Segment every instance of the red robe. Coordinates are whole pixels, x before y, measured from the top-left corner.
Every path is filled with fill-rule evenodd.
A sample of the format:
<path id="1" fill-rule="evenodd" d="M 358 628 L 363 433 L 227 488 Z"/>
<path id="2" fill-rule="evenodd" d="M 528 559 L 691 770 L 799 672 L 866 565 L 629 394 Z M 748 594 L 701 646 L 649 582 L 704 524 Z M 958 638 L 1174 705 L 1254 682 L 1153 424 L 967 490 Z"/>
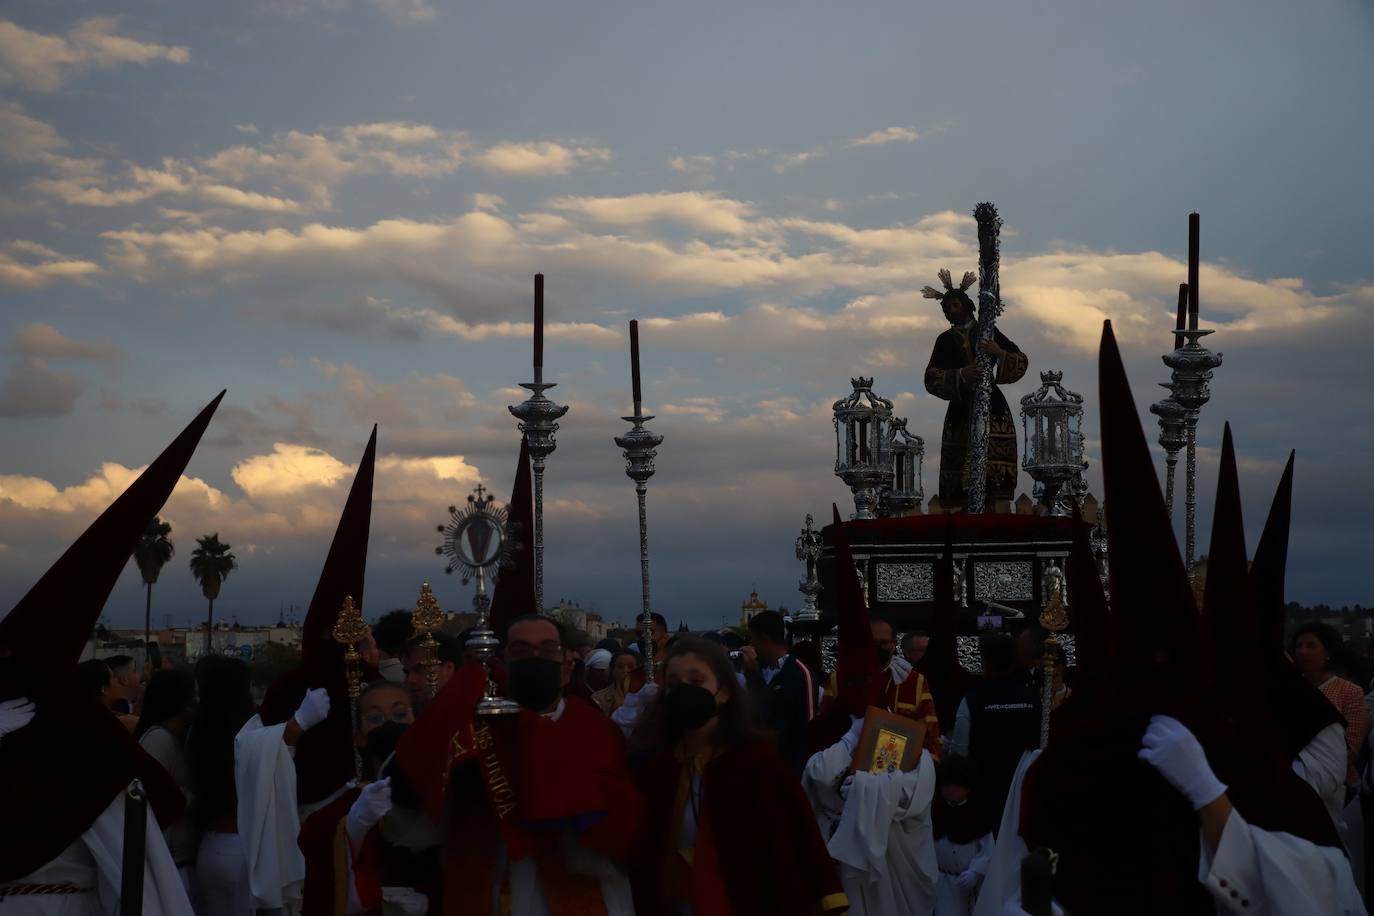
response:
<path id="1" fill-rule="evenodd" d="M 348 863 L 350 852 L 344 825 L 345 818 L 362 790 L 355 785 L 327 805 L 314 812 L 302 823 L 298 845 L 304 857 L 306 867 L 300 916 L 343 916 L 348 899 Z"/>
<path id="2" fill-rule="evenodd" d="M 704 764 L 697 836 L 690 866 L 678 852 L 677 843 L 687 797 L 687 771 L 675 752 L 662 753 L 647 764 L 640 778 L 647 806 L 633 876 L 636 910 L 642 916 L 670 916 L 673 896 L 690 896 L 696 916 L 754 916 L 843 913 L 849 908 L 835 863 L 830 857 L 811 808 L 791 770 L 770 744 L 757 743 L 723 752 Z"/>
<path id="3" fill-rule="evenodd" d="M 601 895 L 598 880 L 564 873 L 557 847 L 562 833 L 573 830 L 581 846 L 621 861 L 628 859 L 640 828 L 643 804 L 626 764 L 623 735 L 596 707 L 576 698 L 568 698 L 558 721 L 527 712 L 518 717 L 476 718 L 472 711 L 484 681 L 479 668 L 464 666 L 401 739 L 397 760 L 421 794 L 427 810 L 447 823 L 450 842 L 445 854 L 446 913 L 489 913 L 490 901 L 473 888 L 490 888 L 497 880 L 497 851 L 502 842 L 513 861 L 533 857 L 538 861 L 540 880 L 555 915 L 595 911 Z"/>

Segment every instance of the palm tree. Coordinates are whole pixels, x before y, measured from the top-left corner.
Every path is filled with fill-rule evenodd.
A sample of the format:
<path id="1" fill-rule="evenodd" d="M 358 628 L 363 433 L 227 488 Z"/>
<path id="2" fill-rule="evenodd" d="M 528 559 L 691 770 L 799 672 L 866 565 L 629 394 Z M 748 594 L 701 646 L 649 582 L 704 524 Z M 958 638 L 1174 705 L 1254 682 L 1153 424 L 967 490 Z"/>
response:
<path id="1" fill-rule="evenodd" d="M 219 540 L 218 533 L 197 538 L 198 547 L 191 553 L 190 566 L 193 575 L 201 586 L 203 595 L 208 599 L 208 609 L 206 639 L 206 654 L 210 653 L 212 646 L 213 604 L 220 592 L 223 581 L 237 565 L 235 556 L 230 552 L 231 546 Z"/>
<path id="2" fill-rule="evenodd" d="M 151 602 L 152 586 L 157 582 L 161 568 L 174 556 L 174 545 L 169 539 L 172 527 L 155 515 L 149 522 L 134 552 L 134 557 L 146 588 L 145 621 L 145 649 L 150 640 Z"/>

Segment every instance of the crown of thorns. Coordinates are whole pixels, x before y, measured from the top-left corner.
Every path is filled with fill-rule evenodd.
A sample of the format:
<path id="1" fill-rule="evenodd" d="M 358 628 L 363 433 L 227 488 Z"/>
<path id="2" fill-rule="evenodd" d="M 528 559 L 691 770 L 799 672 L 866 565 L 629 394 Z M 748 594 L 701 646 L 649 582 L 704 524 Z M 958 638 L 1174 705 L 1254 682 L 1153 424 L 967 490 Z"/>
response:
<path id="1" fill-rule="evenodd" d="M 967 298 L 965 292 L 977 279 L 976 274 L 972 272 L 965 272 L 961 281 L 956 288 L 953 282 L 951 272 L 947 269 L 940 269 L 937 274 L 944 287 L 943 292 L 931 286 L 925 286 L 921 291 L 923 296 L 930 299 L 943 300 L 952 294 L 962 295 Z"/>

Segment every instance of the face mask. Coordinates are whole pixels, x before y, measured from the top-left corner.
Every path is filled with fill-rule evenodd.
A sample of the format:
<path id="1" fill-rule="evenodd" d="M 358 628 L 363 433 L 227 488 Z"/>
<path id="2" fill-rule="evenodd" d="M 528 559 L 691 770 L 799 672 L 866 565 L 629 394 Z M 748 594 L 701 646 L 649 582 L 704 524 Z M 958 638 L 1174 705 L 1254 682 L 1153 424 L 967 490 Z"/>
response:
<path id="1" fill-rule="evenodd" d="M 891 661 L 893 652 L 891 650 L 883 648 L 878 648 L 877 652 L 880 668 L 886 668 Z"/>
<path id="2" fill-rule="evenodd" d="M 688 684 L 680 684 L 667 692 L 665 699 L 669 719 L 676 726 L 686 731 L 692 731 L 705 725 L 716 715 L 718 708 L 714 695 L 704 687 Z"/>
<path id="3" fill-rule="evenodd" d="M 562 662 L 535 657 L 508 662 L 509 688 L 511 697 L 522 707 L 540 713 L 556 703 L 562 691 Z"/>
<path id="4" fill-rule="evenodd" d="M 404 666 L 400 659 L 394 658 L 387 658 L 380 661 L 378 668 L 380 674 L 383 679 L 393 683 L 400 683 L 404 682 L 406 675 Z"/>

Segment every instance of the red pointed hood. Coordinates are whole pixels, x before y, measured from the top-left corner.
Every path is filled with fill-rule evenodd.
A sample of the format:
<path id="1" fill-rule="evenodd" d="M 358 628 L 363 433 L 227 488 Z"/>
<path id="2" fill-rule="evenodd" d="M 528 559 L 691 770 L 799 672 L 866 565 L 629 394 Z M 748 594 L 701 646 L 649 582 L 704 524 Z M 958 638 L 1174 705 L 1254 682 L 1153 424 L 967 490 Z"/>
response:
<path id="1" fill-rule="evenodd" d="M 54 858 L 83 832 L 134 778 L 142 779 L 160 825 L 169 825 L 185 808 L 181 793 L 161 765 L 147 755 L 111 712 L 78 688 L 74 669 L 83 645 L 146 525 L 161 509 L 185 469 L 224 393 L 220 393 L 53 565 L 0 624 L 0 641 L 12 655 L 0 660 L 0 700 L 27 695 L 37 706 L 32 723 L 6 736 L 0 747 L 0 810 L 23 828 L 0 831 L 0 881 L 18 879 Z"/>
<path id="2" fill-rule="evenodd" d="M 1213 740 L 1205 745 L 1233 804 L 1252 825 L 1271 831 L 1289 833 L 1326 846 L 1340 846 L 1340 840 L 1321 799 L 1312 788 L 1293 771 L 1290 760 L 1281 752 L 1278 735 L 1280 726 L 1269 704 L 1270 690 L 1254 688 L 1268 683 L 1248 574 L 1237 466 L 1229 423 L 1225 426 L 1204 599 L 1204 613 L 1211 635 L 1213 673 L 1209 693 Z"/>
<path id="3" fill-rule="evenodd" d="M 524 614 L 533 613 L 536 609 L 536 600 L 534 558 L 534 529 L 531 473 L 527 439 L 522 436 L 515 477 L 508 509 L 515 546 L 510 565 L 498 572 L 490 613 L 490 626 L 499 638 L 504 638 L 506 629 L 511 621 Z"/>
<path id="4" fill-rule="evenodd" d="M 1108 668 L 1113 652 L 1108 641 L 1110 623 L 1108 609 L 1097 567 L 1088 538 L 1088 527 L 1075 508 L 1072 544 L 1066 572 L 1066 581 L 1071 603 L 1069 611 L 1074 634 L 1076 654 L 1074 696 L 1100 697 L 1105 689 Z"/>
<path id="5" fill-rule="evenodd" d="M 295 711 L 308 688 L 327 687 L 331 704 L 329 718 L 301 736 L 297 744 L 295 757 L 298 774 L 298 797 L 305 805 L 322 800 L 353 776 L 352 742 L 353 726 L 350 720 L 343 646 L 333 640 L 332 632 L 345 597 L 351 597 L 362 611 L 374 474 L 377 430 L 375 424 L 350 490 L 303 625 L 301 666 L 272 684 L 259 712 L 267 725 L 285 722 Z"/>
<path id="6" fill-rule="evenodd" d="M 931 618 L 929 644 L 925 655 L 915 667 L 928 681 L 943 733 L 952 732 L 958 707 L 968 689 L 979 679 L 963 668 L 958 659 L 959 608 L 954 593 L 954 566 L 950 527 L 946 523 L 944 552 L 935 565 L 934 588 L 935 608 Z"/>
<path id="7" fill-rule="evenodd" d="M 872 699 L 877 677 L 881 670 L 871 630 L 869 614 L 859 580 L 845 524 L 841 521 L 838 509 L 832 504 L 833 520 L 832 529 L 835 551 L 838 625 L 837 638 L 836 679 L 838 704 L 847 714 L 862 716 Z"/>
<path id="8" fill-rule="evenodd" d="M 224 395 L 222 390 L 148 467 L 141 475 L 100 515 L 0 622 L 0 644 L 55 667 L 75 666 L 107 600 L 149 521 L 159 513 L 181 476 Z"/>

